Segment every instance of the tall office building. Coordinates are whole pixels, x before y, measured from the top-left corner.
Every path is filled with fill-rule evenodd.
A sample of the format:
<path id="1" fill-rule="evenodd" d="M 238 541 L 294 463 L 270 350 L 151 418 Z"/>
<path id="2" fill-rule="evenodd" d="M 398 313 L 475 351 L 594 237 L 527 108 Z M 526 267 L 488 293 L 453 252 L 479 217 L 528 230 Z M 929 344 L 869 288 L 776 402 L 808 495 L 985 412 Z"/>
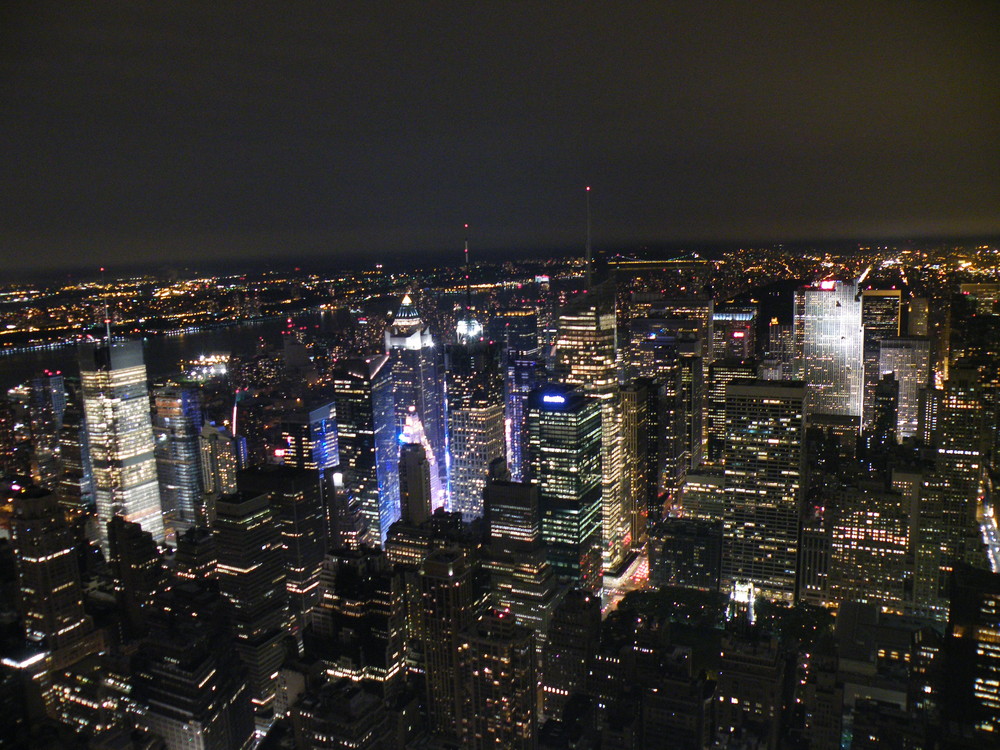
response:
<path id="1" fill-rule="evenodd" d="M 406 669 L 406 598 L 403 575 L 394 568 L 384 553 L 370 550 L 352 552 L 342 551 L 327 556 L 322 567 L 322 597 L 310 614 L 310 630 L 306 636 L 307 651 L 323 661 L 328 676 L 346 678 L 364 685 L 385 698 L 391 698 L 396 695 L 404 680 Z"/>
<path id="2" fill-rule="evenodd" d="M 484 560 L 484 566 L 491 574 L 494 605 L 499 609 L 509 611 L 516 622 L 540 634 L 542 641 L 548 627 L 557 592 L 554 571 L 547 558 L 541 534 L 541 517 L 538 486 L 533 484 L 512 482 L 502 461 L 495 461 L 491 467 L 491 475 L 484 492 L 484 502 L 489 532 L 489 547 Z"/>
<path id="3" fill-rule="evenodd" d="M 936 426 L 933 436 L 934 452 L 934 469 L 926 480 L 921 510 L 923 517 L 921 535 L 938 558 L 938 580 L 918 578 L 917 584 L 928 586 L 927 600 L 938 599 L 937 616 L 946 617 L 947 590 L 950 573 L 961 562 L 982 566 L 984 554 L 977 519 L 979 499 L 984 487 L 989 436 L 985 396 L 975 369 L 953 368 L 943 390 L 939 393 Z"/>
<path id="4" fill-rule="evenodd" d="M 530 392 L 544 383 L 546 376 L 539 345 L 537 312 L 533 309 L 513 309 L 499 311 L 491 321 L 491 339 L 500 343 L 503 353 L 505 420 L 507 447 L 507 460 L 513 481 L 523 481 L 525 474 L 527 427 L 527 397 Z"/>
<path id="5" fill-rule="evenodd" d="M 226 430 L 218 428 L 207 422 L 203 427 L 199 436 L 200 465 L 202 476 L 202 484 L 205 495 L 197 521 L 202 524 L 210 524 L 214 519 L 214 501 L 221 496 L 235 493 L 237 489 L 237 474 L 240 467 L 238 456 L 236 438 Z"/>
<path id="6" fill-rule="evenodd" d="M 59 456 L 62 470 L 57 492 L 60 504 L 69 511 L 78 513 L 91 510 L 94 506 L 94 491 L 85 420 L 82 410 L 77 402 L 70 401 L 64 411 L 59 440 Z"/>
<path id="7" fill-rule="evenodd" d="M 450 511 L 462 513 L 464 520 L 469 521 L 482 516 L 482 497 L 488 467 L 494 459 L 506 459 L 506 438 L 504 424 L 503 382 L 500 369 L 499 352 L 495 346 L 473 341 L 447 346 L 445 354 L 445 376 Z"/>
<path id="8" fill-rule="evenodd" d="M 622 463 L 620 412 L 620 392 L 617 371 L 616 330 L 616 311 L 613 286 L 606 282 L 573 300 L 560 312 L 556 345 L 556 374 L 561 384 L 579 387 L 599 401 L 601 409 L 601 442 L 602 564 L 605 570 L 617 570 L 625 560 L 628 552 L 626 542 L 630 520 L 623 504 L 620 488 Z"/>
<path id="9" fill-rule="evenodd" d="M 706 429 L 709 458 L 715 460 L 721 457 L 725 440 L 726 429 L 725 418 L 726 390 L 729 383 L 735 380 L 753 380 L 757 378 L 757 367 L 755 362 L 746 360 L 718 359 L 709 366 L 709 378 L 707 400 L 707 418 Z"/>
<path id="10" fill-rule="evenodd" d="M 726 440 L 723 452 L 727 503 L 724 513 L 724 535 L 722 589 L 729 592 L 736 583 L 749 582 L 768 598 L 792 602 L 795 596 L 798 549 L 799 518 L 804 482 L 804 459 L 803 450 L 805 385 L 797 381 L 733 381 L 728 385 L 726 397 Z"/>
<path id="11" fill-rule="evenodd" d="M 412 408 L 422 425 L 427 438 L 437 474 L 440 497 L 435 497 L 435 507 L 445 503 L 448 479 L 447 474 L 443 378 L 441 372 L 440 347 L 436 346 L 429 328 L 425 326 L 410 296 L 405 295 L 391 326 L 384 333 L 385 350 L 391 361 L 391 377 L 396 419 L 396 434 L 401 433 Z"/>
<path id="12" fill-rule="evenodd" d="M 140 525 L 116 516 L 108 524 L 109 555 L 108 563 L 115 581 L 116 598 L 126 626 L 132 636 L 144 634 L 150 607 L 157 594 L 167 586 L 167 574 L 157 546 L 149 533 L 142 530 Z"/>
<path id="13" fill-rule="evenodd" d="M 432 502 L 430 468 L 423 445 L 419 443 L 408 443 L 401 446 L 399 462 L 400 518 L 406 523 L 418 526 L 430 519 Z"/>
<path id="14" fill-rule="evenodd" d="M 83 596 L 74 534 L 65 522 L 64 515 L 53 494 L 41 488 L 28 487 L 21 489 L 14 498 L 11 522 L 20 593 L 19 604 L 28 640 L 48 650 L 54 651 L 67 648 L 79 642 L 93 631 L 93 620 L 84 611 Z"/>
<path id="15" fill-rule="evenodd" d="M 908 500 L 900 493 L 883 491 L 880 487 L 847 488 L 835 494 L 831 503 L 831 546 L 829 564 L 829 597 L 832 602 L 861 602 L 877 605 L 881 611 L 903 614 L 911 576 L 910 510 Z"/>
<path id="16" fill-rule="evenodd" d="M 1000 575 L 960 564 L 950 578 L 950 607 L 945 648 L 946 659 L 945 708 L 948 717 L 974 729 L 976 738 L 982 742 L 993 743 L 1000 728 L 1000 645 L 997 634 L 1000 630 Z"/>
<path id="17" fill-rule="evenodd" d="M 391 363 L 388 356 L 382 355 L 373 358 L 348 360 L 337 364 L 331 373 L 339 434 L 340 468 L 343 478 L 344 489 L 350 502 L 358 501 L 367 523 L 370 545 L 382 544 L 389 528 L 399 515 L 398 457 L 399 443 L 393 394 L 393 382 L 390 377 Z"/>
<path id="18" fill-rule="evenodd" d="M 66 389 L 62 372 L 46 370 L 30 381 L 28 391 L 28 417 L 32 448 L 32 476 L 35 483 L 50 489 L 55 489 L 60 476 L 60 435 L 66 403 Z"/>
<path id="19" fill-rule="evenodd" d="M 863 397 L 863 334 L 860 303 L 855 282 L 824 280 L 796 291 L 794 299 L 794 332 L 797 358 L 801 364 L 799 369 L 807 385 L 807 412 L 861 417 Z"/>
<path id="20" fill-rule="evenodd" d="M 601 608 L 600 597 L 579 589 L 569 590 L 554 611 L 544 651 L 542 671 L 545 713 L 551 717 L 559 717 L 571 696 L 577 693 L 586 692 L 591 665 L 599 650 L 601 627 Z"/>
<path id="21" fill-rule="evenodd" d="M 322 472 L 339 464 L 339 458 L 335 402 L 325 402 L 305 409 L 288 412 L 282 416 L 280 424 L 281 437 L 285 444 L 282 462 L 287 466 L 297 469 L 305 469 Z"/>
<path id="22" fill-rule="evenodd" d="M 286 578 L 280 533 L 267 494 L 239 493 L 221 497 L 216 504 L 216 518 L 213 529 L 218 558 L 217 575 L 220 591 L 229 603 L 236 644 L 236 650 L 247 669 L 251 700 L 259 725 L 268 725 L 272 714 L 276 687 L 275 679 L 284 656 L 284 629 L 288 621 Z"/>
<path id="23" fill-rule="evenodd" d="M 218 594 L 192 583 L 184 583 L 159 595 L 153 605 L 149 632 L 135 656 L 133 687 L 130 700 L 135 708 L 136 723 L 142 729 L 162 738 L 167 750 L 249 750 L 255 742 L 254 720 L 245 670 L 234 652 L 231 635 L 225 628 Z"/>
<path id="24" fill-rule="evenodd" d="M 756 357 L 756 334 L 758 307 L 753 303 L 726 302 L 715 306 L 712 315 L 712 330 L 713 338 L 712 351 L 713 361 L 723 359 L 750 360 Z"/>
<path id="25" fill-rule="evenodd" d="M 279 530 L 285 570 L 285 586 L 295 631 L 299 632 L 309 611 L 320 598 L 320 571 L 327 548 L 327 510 L 324 506 L 324 496 L 321 490 L 321 476 L 313 469 L 297 469 L 286 466 L 247 471 L 241 474 L 239 480 L 240 489 L 255 495 L 267 495 Z"/>
<path id="26" fill-rule="evenodd" d="M 868 289 L 861 292 L 861 319 L 863 331 L 863 340 L 862 345 L 864 386 L 862 412 L 862 429 L 866 428 L 870 423 L 875 388 L 885 370 L 881 369 L 880 358 L 880 344 L 884 339 L 900 337 L 901 331 L 902 302 L 900 290 L 888 290 Z"/>
<path id="27" fill-rule="evenodd" d="M 529 457 L 530 481 L 539 486 L 542 511 L 542 537 L 548 547 L 550 559 L 559 579 L 593 592 L 599 592 L 602 584 L 601 535 L 602 490 L 601 463 L 602 452 L 601 433 L 601 402 L 576 389 L 553 385 L 533 392 L 529 398 Z"/>
<path id="28" fill-rule="evenodd" d="M 203 425 L 200 392 L 193 388 L 174 385 L 168 385 L 154 389 L 154 406 L 153 433 L 155 444 L 156 465 L 159 482 L 161 503 L 165 525 L 176 535 L 196 524 L 202 515 L 203 477 L 201 467 L 200 433 Z"/>
<path id="29" fill-rule="evenodd" d="M 873 396 L 869 426 L 862 434 L 862 448 L 859 457 L 866 460 L 870 469 L 886 470 L 889 453 L 897 443 L 898 413 L 900 387 L 892 372 L 883 375 L 876 388 Z"/>
<path id="30" fill-rule="evenodd" d="M 107 553 L 107 523 L 113 516 L 120 515 L 129 521 L 137 522 L 161 544 L 165 537 L 157 475 L 145 366 L 140 342 L 109 343 L 83 348 L 80 357 L 81 387 L 88 434 L 88 441 L 98 518 L 98 539 Z"/>
<path id="31" fill-rule="evenodd" d="M 883 338 L 879 344 L 879 373 L 892 373 L 899 384 L 899 394 L 897 434 L 900 440 L 917 435 L 919 418 L 919 398 L 921 390 L 929 387 L 931 383 L 931 348 L 929 338 Z"/>
<path id="32" fill-rule="evenodd" d="M 463 644 L 462 634 L 473 623 L 475 594 L 471 567 L 465 553 L 458 548 L 446 548 L 431 552 L 420 567 L 419 578 L 420 599 L 422 603 L 420 632 L 424 638 L 423 651 L 426 665 L 427 717 L 432 731 L 456 738 L 460 736 L 465 707 L 464 684 L 460 670 Z"/>
<path id="33" fill-rule="evenodd" d="M 471 748 L 519 748 L 530 750 L 536 747 L 538 688 L 536 676 L 535 636 L 531 629 L 518 624 L 510 613 L 492 612 L 477 621 L 463 636 L 462 665 L 469 702 L 463 717 L 463 746 Z"/>

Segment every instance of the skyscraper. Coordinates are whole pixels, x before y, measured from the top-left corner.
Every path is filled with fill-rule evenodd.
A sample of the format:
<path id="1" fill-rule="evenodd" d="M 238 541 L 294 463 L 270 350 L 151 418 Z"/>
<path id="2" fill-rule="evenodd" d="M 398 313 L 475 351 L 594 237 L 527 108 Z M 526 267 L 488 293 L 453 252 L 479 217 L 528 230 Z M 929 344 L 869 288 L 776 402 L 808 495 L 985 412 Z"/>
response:
<path id="1" fill-rule="evenodd" d="M 157 474 L 159 479 L 160 495 L 165 524 L 175 535 L 194 525 L 203 514 L 202 508 L 203 482 L 199 436 L 202 426 L 202 415 L 199 390 L 175 385 L 168 385 L 154 389 L 155 412 L 153 426 Z"/>
<path id="2" fill-rule="evenodd" d="M 156 468 L 146 375 L 141 342 L 109 343 L 83 348 L 80 359 L 82 392 L 98 517 L 98 538 L 107 552 L 107 523 L 113 516 L 122 515 L 126 520 L 139 523 L 160 544 L 165 538 Z"/>
<path id="3" fill-rule="evenodd" d="M 601 402 L 573 388 L 553 385 L 534 391 L 529 398 L 529 457 L 530 481 L 539 487 L 542 512 L 542 536 L 549 550 L 549 558 L 560 580 L 599 593 L 602 583 L 601 546 Z"/>
<path id="4" fill-rule="evenodd" d="M 899 393 L 897 435 L 900 440 L 917 435 L 919 418 L 919 395 L 921 390 L 930 386 L 931 370 L 931 348 L 929 338 L 884 338 L 879 343 L 879 370 L 880 374 L 893 373 L 899 384 Z"/>
<path id="5" fill-rule="evenodd" d="M 622 462 L 620 422 L 620 396 L 616 359 L 616 313 L 613 286 L 606 282 L 571 301 L 560 313 L 556 346 L 556 374 L 561 384 L 579 387 L 601 403 L 601 440 L 602 564 L 605 570 L 617 570 L 625 560 L 627 552 L 626 538 L 631 523 L 623 506 L 620 485 Z"/>
<path id="6" fill-rule="evenodd" d="M 331 373 L 338 426 L 340 465 L 345 491 L 350 502 L 358 501 L 367 522 L 370 544 L 377 545 L 383 543 L 389 528 L 399 515 L 398 457 L 399 443 L 393 392 L 394 385 L 390 375 L 392 363 L 387 355 L 366 359 L 355 359 L 338 363 Z"/>
<path id="7" fill-rule="evenodd" d="M 794 299 L 794 333 L 800 373 L 807 386 L 807 412 L 861 417 L 863 397 L 863 335 L 860 299 L 854 282 L 824 280 L 796 291 Z"/>
<path id="8" fill-rule="evenodd" d="M 391 377 L 396 419 L 396 434 L 401 434 L 412 407 L 426 434 L 442 493 L 447 493 L 447 481 L 444 398 L 440 348 L 436 345 L 429 328 L 425 326 L 410 296 L 405 295 L 391 326 L 384 332 L 385 349 L 392 363 Z M 435 507 L 443 503 L 446 497 L 435 498 Z"/>
<path id="9" fill-rule="evenodd" d="M 986 428 L 987 411 L 985 397 L 975 369 L 953 368 L 943 390 L 939 394 L 936 429 L 933 434 L 934 452 L 934 469 L 926 481 L 921 511 L 923 516 L 921 534 L 938 558 L 938 580 L 918 578 L 918 585 L 928 585 L 930 589 L 929 599 L 938 598 L 937 616 L 946 617 L 947 590 L 950 573 L 961 562 L 982 566 L 985 562 L 977 520 L 980 494 L 983 490 L 986 467 L 986 455 L 989 433 Z"/>
<path id="10" fill-rule="evenodd" d="M 476 341 L 447 346 L 445 356 L 445 381 L 450 491 L 450 511 L 462 513 L 464 520 L 469 521 L 482 516 L 482 494 L 490 461 L 506 458 L 506 438 L 504 424 L 503 384 L 497 347 Z"/>
<path id="11" fill-rule="evenodd" d="M 737 583 L 750 582 L 768 598 L 792 602 L 795 596 L 800 508 L 804 483 L 803 437 L 805 385 L 796 381 L 732 381 L 726 389 L 726 440 L 723 452 L 727 500 L 724 516 L 724 534 L 722 588 L 728 591 Z"/>
<path id="12" fill-rule="evenodd" d="M 523 481 L 525 474 L 527 427 L 527 398 L 529 393 L 544 382 L 546 376 L 539 345 L 537 313 L 532 309 L 501 310 L 493 319 L 495 332 L 492 339 L 501 342 L 504 367 L 505 416 L 507 435 L 507 458 L 512 478 L 516 481 Z"/>
<path id="13" fill-rule="evenodd" d="M 167 584 L 167 575 L 156 544 L 149 533 L 142 530 L 141 526 L 117 516 L 108 523 L 109 554 L 108 563 L 115 580 L 116 597 L 128 631 L 133 636 L 145 634 L 150 605 L 156 596 Z"/>
<path id="14" fill-rule="evenodd" d="M 216 518 L 213 529 L 217 552 L 219 589 L 229 604 L 236 642 L 236 650 L 247 669 L 251 700 L 259 724 L 266 726 L 270 721 L 275 693 L 275 679 L 284 655 L 284 629 L 288 622 L 286 577 L 280 533 L 266 494 L 241 492 L 219 498 L 216 504 Z"/>
<path id="15" fill-rule="evenodd" d="M 237 489 L 237 474 L 239 467 L 236 439 L 227 431 L 206 422 L 202 429 L 199 438 L 199 447 L 201 458 L 202 485 L 206 496 L 198 519 L 199 523 L 211 523 L 214 519 L 214 502 L 218 497 L 235 493 Z"/>
<path id="16" fill-rule="evenodd" d="M 280 424 L 281 436 L 285 444 L 282 462 L 287 466 L 298 469 L 306 469 L 320 472 L 338 465 L 339 459 L 335 402 L 326 402 L 298 410 L 291 411 L 283 415 Z"/>
<path id="17" fill-rule="evenodd" d="M 59 442 L 60 463 L 63 467 L 57 492 L 60 504 L 66 509 L 77 513 L 92 510 L 94 506 L 94 493 L 85 419 L 78 401 L 70 401 L 63 413 L 63 419 Z"/>
<path id="18" fill-rule="evenodd" d="M 419 570 L 419 587 L 422 604 L 420 633 L 424 636 L 423 651 L 426 663 L 427 711 L 430 728 L 435 732 L 456 737 L 460 736 L 465 707 L 464 682 L 460 668 L 463 644 L 462 635 L 475 619 L 472 570 L 464 552 L 456 548 L 446 548 L 430 552 Z"/>
<path id="19" fill-rule="evenodd" d="M 517 623 L 535 631 L 543 642 L 556 598 L 556 584 L 554 571 L 547 558 L 541 534 L 541 517 L 538 486 L 533 484 L 512 482 L 502 461 L 495 461 L 491 467 L 491 475 L 484 491 L 484 503 L 489 531 L 489 547 L 484 557 L 484 565 L 491 575 L 491 584 L 494 606 L 503 611 L 509 611 Z"/>
<path id="20" fill-rule="evenodd" d="M 462 665 L 469 702 L 463 717 L 463 746 L 471 748 L 520 748 L 527 750 L 536 748 L 538 688 L 536 676 L 535 636 L 532 630 L 516 623 L 511 613 L 491 612 L 479 620 L 463 634 Z"/>
<path id="21" fill-rule="evenodd" d="M 163 738 L 167 750 L 194 748 L 201 750 L 246 750 L 253 746 L 255 736 L 250 697 L 252 686 L 247 683 L 245 670 L 234 652 L 231 635 L 225 628 L 218 594 L 192 583 L 185 583 L 159 595 L 153 606 L 149 635 L 138 650 L 134 666 L 135 676 L 131 699 L 136 708 L 136 723 L 144 730 Z"/>
<path id="22" fill-rule="evenodd" d="M 868 289 L 861 292 L 861 319 L 863 331 L 863 373 L 864 383 L 862 429 L 870 425 L 874 391 L 882 373 L 887 372 L 881 368 L 880 357 L 880 344 L 885 339 L 898 337 L 901 332 L 902 292 L 898 290 L 886 290 Z"/>
<path id="23" fill-rule="evenodd" d="M 399 470 L 400 504 L 400 518 L 406 523 L 418 526 L 429 519 L 431 514 L 431 489 L 430 468 L 424 447 L 418 443 L 402 444 L 400 451 Z"/>
<path id="24" fill-rule="evenodd" d="M 66 403 L 66 390 L 62 373 L 47 370 L 30 380 L 28 396 L 28 412 L 32 449 L 32 479 L 39 485 L 54 490 L 58 481 L 60 470 L 59 440 Z"/>
<path id="25" fill-rule="evenodd" d="M 599 649 L 601 626 L 601 608 L 600 597 L 579 589 L 574 589 L 567 592 L 554 611 L 544 651 L 543 670 L 544 709 L 547 715 L 557 717 L 562 715 L 562 711 L 571 696 L 587 690 L 588 677 L 593 660 Z"/>

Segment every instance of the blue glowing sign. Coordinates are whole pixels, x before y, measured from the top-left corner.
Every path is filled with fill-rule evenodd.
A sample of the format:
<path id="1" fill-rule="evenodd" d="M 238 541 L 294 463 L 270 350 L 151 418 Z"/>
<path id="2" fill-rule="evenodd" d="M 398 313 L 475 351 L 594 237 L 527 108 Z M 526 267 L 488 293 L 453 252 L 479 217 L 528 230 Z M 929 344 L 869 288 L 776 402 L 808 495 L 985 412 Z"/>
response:
<path id="1" fill-rule="evenodd" d="M 547 394 L 542 397 L 543 402 L 547 403 L 556 404 L 565 404 L 565 397 L 555 394 Z"/>

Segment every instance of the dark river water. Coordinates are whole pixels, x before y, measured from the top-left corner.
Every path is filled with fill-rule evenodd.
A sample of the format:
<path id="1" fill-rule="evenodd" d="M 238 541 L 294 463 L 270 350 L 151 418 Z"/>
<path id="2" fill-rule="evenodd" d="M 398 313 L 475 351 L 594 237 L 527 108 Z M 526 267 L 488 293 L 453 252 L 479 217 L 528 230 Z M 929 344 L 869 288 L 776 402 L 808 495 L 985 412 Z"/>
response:
<path id="1" fill-rule="evenodd" d="M 262 338 L 267 344 L 280 345 L 282 333 L 288 326 L 286 318 L 281 318 L 247 323 L 174 336 L 154 336 L 143 340 L 145 361 L 149 378 L 155 378 L 179 373 L 179 362 L 184 359 L 212 353 L 242 354 L 251 353 Z M 60 348 L 5 355 L 0 354 L 0 388 L 2 392 L 28 380 L 34 375 L 45 369 L 62 371 L 66 375 L 75 377 L 79 375 L 77 347 L 69 346 Z M 304 326 L 314 333 L 328 333 L 332 317 L 329 313 L 309 312 L 294 316 L 293 322 L 296 327 Z"/>

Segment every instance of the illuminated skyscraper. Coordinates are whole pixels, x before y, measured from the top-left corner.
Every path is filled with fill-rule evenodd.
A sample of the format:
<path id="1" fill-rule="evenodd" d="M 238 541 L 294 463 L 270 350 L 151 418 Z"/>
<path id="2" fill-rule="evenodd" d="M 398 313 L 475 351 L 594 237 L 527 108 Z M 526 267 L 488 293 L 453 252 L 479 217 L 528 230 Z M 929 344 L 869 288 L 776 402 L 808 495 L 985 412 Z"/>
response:
<path id="1" fill-rule="evenodd" d="M 484 492 L 485 517 L 489 528 L 489 548 L 483 564 L 491 574 L 494 605 L 499 609 L 509 611 L 517 623 L 536 631 L 542 640 L 547 631 L 556 597 L 556 583 L 553 569 L 547 558 L 541 534 L 541 514 L 537 484 L 511 482 L 502 461 L 495 461 L 491 467 L 491 475 Z"/>
<path id="2" fill-rule="evenodd" d="M 377 545 L 383 542 L 390 526 L 399 516 L 398 462 L 399 440 L 393 396 L 393 382 L 390 376 L 391 363 L 388 356 L 382 355 L 368 359 L 354 359 L 338 363 L 332 373 L 338 430 L 340 462 L 344 488 L 350 502 L 358 502 L 367 522 L 370 544 Z"/>
<path id="3" fill-rule="evenodd" d="M 749 360 L 755 358 L 757 316 L 759 311 L 756 304 L 746 303 L 727 302 L 716 306 L 712 314 L 712 330 L 713 338 L 712 351 L 713 361 L 723 359 Z"/>
<path id="4" fill-rule="evenodd" d="M 826 280 L 797 290 L 794 299 L 794 334 L 802 378 L 807 384 L 807 412 L 861 417 L 863 398 L 863 335 L 860 299 L 857 295 L 856 283 Z"/>
<path id="5" fill-rule="evenodd" d="M 460 734 L 465 710 L 464 680 L 460 669 L 463 647 L 462 634 L 475 620 L 472 570 L 464 552 L 454 547 L 434 551 L 424 560 L 419 573 L 419 590 L 422 603 L 420 632 L 424 639 L 423 650 L 426 663 L 427 715 L 432 731 L 457 738 Z"/>
<path id="6" fill-rule="evenodd" d="M 229 603 L 233 629 L 236 637 L 236 650 L 247 669 L 251 700 L 260 725 L 265 726 L 270 723 L 276 687 L 275 679 L 284 656 L 285 627 L 288 621 L 286 578 L 280 533 L 267 494 L 241 493 L 221 497 L 216 504 L 216 518 L 213 529 L 218 558 L 217 575 L 220 591 Z"/>
<path id="7" fill-rule="evenodd" d="M 462 667 L 469 704 L 463 716 L 463 746 L 470 748 L 516 748 L 530 750 L 536 747 L 538 690 L 536 675 L 535 635 L 531 629 L 518 624 L 510 613 L 492 612 L 482 618 L 463 634 Z"/>
<path id="8" fill-rule="evenodd" d="M 336 407 L 334 402 L 327 402 L 299 411 L 294 411 L 283 415 L 280 426 L 282 438 L 286 445 L 283 455 L 283 463 L 287 466 L 298 469 L 306 469 L 320 472 L 338 465 L 339 459 L 337 436 Z"/>
<path id="9" fill-rule="evenodd" d="M 624 561 L 627 553 L 626 538 L 631 524 L 624 506 L 620 487 L 622 463 L 620 412 L 620 395 L 616 359 L 616 313 L 613 287 L 607 282 L 572 300 L 560 313 L 556 346 L 556 375 L 561 384 L 579 387 L 589 395 L 599 400 L 601 408 L 601 440 L 602 564 L 605 570 L 617 570 Z"/>
<path id="10" fill-rule="evenodd" d="M 926 481 L 922 506 L 921 535 L 927 540 L 939 559 L 937 580 L 918 580 L 918 585 L 927 585 L 931 588 L 927 599 L 939 598 L 940 606 L 937 615 L 944 618 L 947 599 L 948 581 L 951 571 L 962 562 L 980 566 L 986 564 L 977 519 L 980 497 L 984 489 L 988 445 L 991 436 L 987 428 L 986 400 L 975 369 L 953 368 L 943 390 L 939 394 L 936 429 L 933 434 L 934 450 L 934 469 Z"/>
<path id="11" fill-rule="evenodd" d="M 235 493 L 237 489 L 237 474 L 239 467 L 236 440 L 229 432 L 207 423 L 202 428 L 199 438 L 199 448 L 201 456 L 202 485 L 205 493 L 210 498 L 198 519 L 200 523 L 211 523 L 214 519 L 214 500 L 221 496 Z"/>
<path id="12" fill-rule="evenodd" d="M 929 338 L 885 338 L 879 342 L 879 373 L 893 373 L 899 384 L 899 394 L 897 435 L 900 440 L 917 435 L 919 418 L 919 395 L 921 390 L 930 386 L 931 366 L 931 349 Z"/>
<path id="13" fill-rule="evenodd" d="M 735 380 L 757 379 L 757 367 L 754 361 L 730 359 L 717 359 L 709 367 L 709 378 L 707 400 L 707 418 L 706 429 L 709 459 L 716 460 L 721 456 L 725 440 L 726 429 L 725 420 L 726 388 L 728 384 Z"/>
<path id="14" fill-rule="evenodd" d="M 63 419 L 59 442 L 60 460 L 62 471 L 57 493 L 61 505 L 68 510 L 76 512 L 92 510 L 94 505 L 94 493 L 85 419 L 78 402 L 69 402 L 63 414 Z"/>
<path id="15" fill-rule="evenodd" d="M 146 367 L 142 359 L 142 345 L 138 340 L 83 348 L 80 358 L 80 382 L 83 395 L 83 408 L 87 421 L 87 439 L 97 504 L 97 534 L 105 553 L 108 547 L 107 524 L 113 516 L 124 516 L 125 520 L 136 522 L 162 544 L 164 539 L 163 517 L 160 506 L 160 489 L 157 482 L 152 423 L 149 414 L 149 390 L 146 384 Z"/>
<path id="16" fill-rule="evenodd" d="M 861 319 L 863 331 L 863 369 L 864 385 L 862 429 L 867 428 L 871 420 L 871 412 L 875 388 L 882 374 L 887 371 L 881 368 L 880 357 L 880 344 L 885 339 L 899 337 L 901 330 L 902 294 L 900 290 L 883 290 L 869 289 L 861 292 Z"/>
<path id="17" fill-rule="evenodd" d="M 62 373 L 47 370 L 30 381 L 28 396 L 28 412 L 32 449 L 32 479 L 39 485 L 54 490 L 58 481 L 60 470 L 59 440 L 66 403 L 66 390 Z"/>
<path id="18" fill-rule="evenodd" d="M 495 346 L 473 341 L 452 345 L 446 348 L 446 403 L 450 492 L 450 511 L 462 513 L 464 520 L 469 521 L 482 516 L 482 497 L 488 468 L 493 459 L 506 459 L 506 440 L 504 424 L 503 382 L 500 370 L 499 351 Z"/>
<path id="19" fill-rule="evenodd" d="M 730 591 L 736 583 L 750 582 L 770 599 L 793 601 L 795 596 L 800 512 L 804 482 L 804 384 L 796 381 L 733 381 L 728 385 L 726 397 L 726 441 L 723 453 L 727 499 L 724 515 L 722 590 Z"/>
<path id="20" fill-rule="evenodd" d="M 533 392 L 529 398 L 529 457 L 530 481 L 539 486 L 542 512 L 542 537 L 548 547 L 550 560 L 560 580 L 599 593 L 602 583 L 601 546 L 601 401 L 584 395 L 579 389 L 552 385 Z"/>
<path id="21" fill-rule="evenodd" d="M 424 325 L 409 295 L 405 295 L 392 324 L 384 333 L 385 349 L 391 360 L 391 377 L 396 419 L 396 434 L 401 433 L 412 407 L 423 426 L 433 457 L 433 463 L 438 473 L 440 492 L 446 493 L 448 484 L 446 456 L 444 396 L 440 348 L 436 345 L 429 328 Z M 445 500 L 443 496 L 435 499 L 435 508 Z"/>
<path id="22" fill-rule="evenodd" d="M 296 469 L 286 465 L 247 471 L 240 476 L 240 488 L 255 494 L 267 494 L 280 534 L 285 570 L 285 584 L 290 612 L 297 632 L 303 626 L 306 615 L 319 599 L 320 570 L 327 548 L 327 517 L 321 485 L 321 476 L 314 469 Z"/>
<path id="23" fill-rule="evenodd" d="M 79 642 L 93 631 L 93 621 L 85 612 L 74 535 L 65 522 L 64 515 L 53 494 L 40 488 L 22 488 L 14 498 L 11 522 L 20 591 L 20 607 L 28 640 L 48 650 L 55 651 L 69 647 Z"/>
<path id="24" fill-rule="evenodd" d="M 165 526 L 177 534 L 196 524 L 202 512 L 203 477 L 200 464 L 201 456 L 199 436 L 203 424 L 199 390 L 169 385 L 154 389 L 155 414 L 153 422 L 156 462 Z"/>
<path id="25" fill-rule="evenodd" d="M 545 369 L 541 361 L 541 351 L 539 346 L 537 312 L 532 309 L 501 310 L 491 321 L 491 335 L 493 340 L 499 342 L 502 348 L 505 371 L 504 375 L 505 411 L 508 465 L 514 481 L 522 481 L 525 474 L 527 427 L 527 397 L 530 392 L 545 382 L 546 376 Z"/>

